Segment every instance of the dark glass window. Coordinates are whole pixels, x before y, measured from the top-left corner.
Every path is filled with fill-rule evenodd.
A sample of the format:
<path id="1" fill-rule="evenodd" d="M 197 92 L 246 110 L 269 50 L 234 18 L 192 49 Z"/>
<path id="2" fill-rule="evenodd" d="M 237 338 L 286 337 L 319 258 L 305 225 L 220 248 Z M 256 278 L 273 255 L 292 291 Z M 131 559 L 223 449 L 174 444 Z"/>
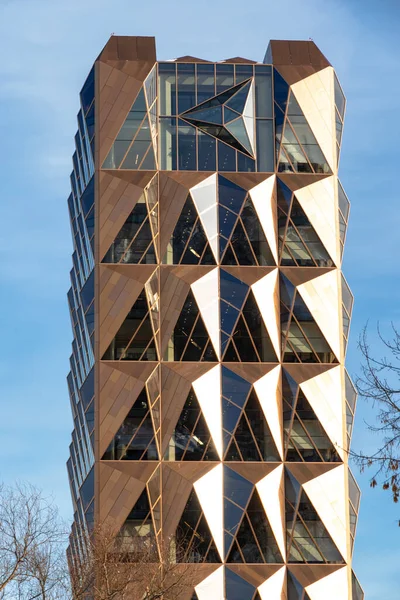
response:
<path id="1" fill-rule="evenodd" d="M 234 85 L 234 64 L 216 64 L 216 90 L 217 94 L 220 93 Z"/>
<path id="2" fill-rule="evenodd" d="M 83 509 L 86 510 L 91 502 L 93 498 L 94 494 L 94 469 L 93 466 L 88 474 L 80 489 L 80 496 L 82 500 L 83 505 Z"/>
<path id="3" fill-rule="evenodd" d="M 216 139 L 213 137 L 199 130 L 197 131 L 198 149 L 198 171 L 216 171 Z"/>
<path id="4" fill-rule="evenodd" d="M 268 118 L 272 119 L 273 115 L 272 106 L 272 69 L 268 66 L 255 66 L 255 90 L 256 112 L 256 117 Z"/>
<path id="5" fill-rule="evenodd" d="M 212 64 L 205 64 L 197 63 L 197 104 L 200 104 L 206 100 L 207 100 L 215 95 L 215 72 L 214 74 L 215 66 Z"/>
<path id="6" fill-rule="evenodd" d="M 158 460 L 158 453 L 155 439 L 155 435 L 146 390 L 143 389 L 108 448 L 103 457 L 103 460 Z"/>
<path id="7" fill-rule="evenodd" d="M 236 152 L 233 148 L 222 142 L 218 141 L 218 171 L 236 171 Z"/>
<path id="8" fill-rule="evenodd" d="M 195 86 L 195 64 L 179 63 L 177 64 L 178 86 L 178 114 L 190 109 L 192 107 L 196 105 Z"/>
<path id="9" fill-rule="evenodd" d="M 85 115 L 92 102 L 95 94 L 95 71 L 94 66 L 90 72 L 80 93 L 82 105 L 83 110 Z"/>
<path id="10" fill-rule="evenodd" d="M 235 67 L 235 84 L 237 84 L 250 78 L 253 77 L 253 65 L 240 64 L 236 64 Z"/>
<path id="11" fill-rule="evenodd" d="M 257 170 L 260 172 L 274 172 L 274 147 L 273 124 L 273 120 L 267 120 L 257 119 L 256 122 L 257 150 Z"/>
<path id="12" fill-rule="evenodd" d="M 196 129 L 184 121 L 180 119 L 178 121 L 178 148 L 179 170 L 196 170 L 197 166 L 196 149 Z"/>

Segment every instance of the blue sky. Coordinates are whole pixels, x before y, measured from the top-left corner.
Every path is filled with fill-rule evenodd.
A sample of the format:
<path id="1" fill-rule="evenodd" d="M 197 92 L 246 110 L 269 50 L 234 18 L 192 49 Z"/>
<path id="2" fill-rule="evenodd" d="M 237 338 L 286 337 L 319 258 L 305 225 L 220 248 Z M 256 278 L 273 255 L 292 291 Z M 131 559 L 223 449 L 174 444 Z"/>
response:
<path id="1" fill-rule="evenodd" d="M 367 318 L 373 324 L 379 319 L 386 329 L 392 320 L 399 325 L 400 268 L 397 254 L 400 208 L 397 203 L 400 70 L 397 35 L 400 22 L 400 5 L 397 0 L 329 0 L 275 1 L 202 0 L 201 4 L 180 0 L 144 2 L 125 0 L 0 0 L 0 147 L 2 214 L 2 234 L 0 244 L 0 278 L 3 284 L 1 305 L 0 389 L 2 397 L 0 427 L 0 477 L 9 482 L 15 478 L 32 481 L 54 495 L 65 516 L 69 515 L 70 501 L 65 464 L 72 425 L 66 383 L 71 334 L 66 298 L 71 260 L 71 242 L 66 203 L 78 105 L 78 93 L 93 61 L 112 32 L 123 35 L 155 35 L 160 60 L 188 54 L 216 60 L 239 55 L 262 61 L 269 39 L 313 39 L 336 68 L 348 101 L 340 175 L 352 205 L 343 269 L 356 298 L 347 365 L 351 375 L 359 370 L 358 335 Z M 400 511 L 383 491 L 369 489 L 368 474 L 357 477 L 364 491 L 355 552 L 355 568 L 369 600 L 388 600 L 400 595 L 400 530 L 396 525 Z M 373 410 L 359 402 L 353 448 L 372 449 L 378 441 L 366 433 L 364 420 L 373 421 Z"/>

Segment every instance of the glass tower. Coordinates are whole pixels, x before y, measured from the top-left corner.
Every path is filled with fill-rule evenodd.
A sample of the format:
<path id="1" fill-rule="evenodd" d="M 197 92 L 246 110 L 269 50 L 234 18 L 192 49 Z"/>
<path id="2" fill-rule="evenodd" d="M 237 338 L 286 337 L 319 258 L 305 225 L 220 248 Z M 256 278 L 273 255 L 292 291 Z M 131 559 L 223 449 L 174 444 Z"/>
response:
<path id="1" fill-rule="evenodd" d="M 345 107 L 343 92 L 331 64 L 311 41 L 270 41 L 263 64 L 239 57 L 215 63 L 189 56 L 166 62 L 157 61 L 154 38 L 112 36 L 102 51 L 81 91 L 69 206 L 74 246 L 69 303 L 74 336 L 68 381 L 74 422 L 68 469 L 75 512 L 69 554 L 71 561 L 84 559 L 77 531 L 104 522 L 133 541 L 150 538 L 157 548 L 167 539 L 183 549 L 181 562 L 193 564 L 193 587 L 186 600 L 362 600 L 363 594 L 351 567 L 360 492 L 347 464 L 357 393 L 344 367 L 353 296 L 340 270 L 350 204 L 337 176 Z"/>

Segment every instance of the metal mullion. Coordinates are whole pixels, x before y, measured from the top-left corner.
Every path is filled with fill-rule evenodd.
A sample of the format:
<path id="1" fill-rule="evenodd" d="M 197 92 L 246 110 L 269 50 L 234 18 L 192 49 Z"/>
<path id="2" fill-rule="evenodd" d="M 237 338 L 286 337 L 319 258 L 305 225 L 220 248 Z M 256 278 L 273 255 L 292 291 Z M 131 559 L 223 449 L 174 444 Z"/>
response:
<path id="1" fill-rule="evenodd" d="M 259 544 L 259 541 L 254 529 L 250 518 L 246 510 L 245 516 L 247 517 L 248 523 L 250 527 L 252 532 L 261 556 L 263 560 L 264 564 L 266 562 L 264 556 L 264 555 Z"/>
<path id="2" fill-rule="evenodd" d="M 314 544 L 317 549 L 319 553 L 322 557 L 325 563 L 327 563 L 327 561 L 324 555 L 316 541 L 314 537 L 311 533 L 306 523 L 300 514 L 298 516 L 303 526 L 306 530 L 310 538 Z M 320 520 L 322 523 L 321 519 Z"/>
<path id="3" fill-rule="evenodd" d="M 143 158 L 140 163 L 137 169 L 134 170 L 140 170 L 142 165 L 146 158 L 150 150 L 150 148 L 153 148 L 153 152 L 154 152 L 153 141 L 152 139 L 149 144 L 148 148 L 143 157 Z M 122 166 L 122 163 L 121 164 Z"/>
<path id="4" fill-rule="evenodd" d="M 292 220 L 290 219 L 291 224 L 292 226 L 295 230 L 302 244 L 303 244 L 311 258 L 311 259 L 314 263 L 314 264 L 317 268 L 318 266 L 311 252 L 300 233 L 297 228 L 294 224 Z M 296 259 L 294 259 L 296 263 L 297 263 Z M 317 234 L 318 240 L 319 238 Z M 319 240 L 320 242 L 322 241 L 320 240 Z"/>
<path id="5" fill-rule="evenodd" d="M 281 153 L 283 153 L 291 167 L 292 167 L 294 173 L 298 172 L 294 167 L 294 166 L 286 151 L 285 146 L 281 141 L 281 145 L 278 160 L 279 160 Z M 283 139 L 283 135 L 282 133 L 282 137 Z"/>
<path id="6" fill-rule="evenodd" d="M 309 159 L 307 154 L 304 149 L 298 137 L 294 128 L 289 119 L 288 123 L 289 122 L 290 129 L 292 132 L 303 154 L 312 170 L 312 171 L 315 175 L 315 171 Z M 315 135 L 314 134 L 306 119 L 306 124 L 307 124 L 311 131 L 313 135 Z M 286 128 L 286 124 L 285 122 L 285 126 Z M 316 145 L 320 146 L 317 144 L 316 144 Z M 314 137 L 316 140 L 315 136 Z"/>
<path id="7" fill-rule="evenodd" d="M 317 452 L 320 457 L 322 462 L 326 462 L 323 458 L 321 454 L 316 446 L 302 420 L 299 416 L 296 409 L 296 416 L 298 420 L 302 426 L 311 444 Z M 318 419 L 318 421 L 322 428 L 322 426 Z M 325 429 L 324 432 L 326 434 Z"/>
<path id="8" fill-rule="evenodd" d="M 120 359 L 118 360 L 122 360 L 122 359 L 137 333 L 143 324 L 145 320 L 149 315 L 149 308 L 146 314 L 133 334 L 123 352 Z"/>
<path id="9" fill-rule="evenodd" d="M 191 544 L 192 546 L 193 539 L 197 533 L 197 530 L 201 520 L 204 516 L 203 512 L 201 509 L 200 515 L 198 519 L 194 528 L 190 528 L 192 529 L 192 532 L 190 540 L 188 544 L 188 549 L 189 551 Z M 185 557 L 187 553 L 186 551 L 185 555 Z M 212 534 L 211 535 L 213 538 Z"/>
<path id="10" fill-rule="evenodd" d="M 131 247 L 133 243 L 136 239 L 141 230 L 144 226 L 147 220 L 148 221 L 149 220 L 149 216 L 147 213 L 147 216 L 143 221 L 136 232 L 136 233 L 125 250 L 118 264 L 121 264 L 121 262 L 125 256 L 128 251 Z M 135 206 L 133 210 L 135 209 L 136 205 Z"/>
<path id="11" fill-rule="evenodd" d="M 230 339 L 232 344 L 233 344 L 237 357 L 239 360 L 239 362 L 244 362 L 241 359 L 240 355 L 237 349 L 237 347 L 235 343 L 232 335 Z M 224 355 L 225 357 L 226 352 L 226 350 Z"/>
<path id="12" fill-rule="evenodd" d="M 152 439 L 150 441 L 145 449 L 142 453 L 141 458 L 138 460 L 142 460 L 142 458 L 145 453 L 148 449 L 153 441 L 155 441 L 157 448 L 158 453 L 159 453 L 160 455 L 158 446 L 154 429 L 154 425 L 152 420 L 153 430 L 154 434 Z M 151 419 L 151 414 L 150 417 Z"/>
<path id="13" fill-rule="evenodd" d="M 181 359 L 180 359 L 182 362 L 182 358 L 186 352 L 188 345 L 192 336 L 194 330 L 196 326 L 200 316 L 200 312 L 199 312 L 196 318 L 192 328 L 190 332 L 187 337 L 188 337 L 187 341 L 181 354 Z"/>
<path id="14" fill-rule="evenodd" d="M 198 416 L 192 429 L 190 433 L 190 437 L 193 437 L 195 429 L 200 419 L 201 415 L 201 408 Z M 188 448 L 190 441 L 190 439 L 189 439 L 184 449 L 181 460 L 185 460 L 185 458 L 184 458 Z"/>
<path id="15" fill-rule="evenodd" d="M 301 327 L 299 322 L 293 312 L 292 317 L 296 323 L 300 330 L 303 336 L 307 342 L 311 349 L 314 355 L 317 357 L 319 363 L 320 362 L 321 363 L 323 361 L 320 361 L 313 347 L 308 338 L 305 334 L 302 327 Z"/>
<path id="16" fill-rule="evenodd" d="M 153 336 L 148 343 L 141 355 L 139 359 L 140 362 L 143 358 L 143 357 L 147 351 L 150 346 L 152 341 L 154 341 L 156 348 L 156 352 L 158 356 L 158 348 L 156 343 L 155 338 L 154 330 L 152 324 L 152 320 L 150 316 L 150 322 L 153 332 Z"/>
<path id="17" fill-rule="evenodd" d="M 251 333 L 246 320 L 242 312 L 242 317 L 249 336 L 249 338 L 252 344 L 256 354 L 259 360 L 259 362 L 262 362 L 257 349 L 256 347 Z"/>
<path id="18" fill-rule="evenodd" d="M 146 248 L 142 256 L 137 264 L 143 264 L 142 261 L 145 257 L 150 248 L 154 243 L 154 242 L 153 238 Z M 144 264 L 146 264 L 145 262 Z"/>
<path id="19" fill-rule="evenodd" d="M 181 260 L 182 260 L 188 248 L 188 247 L 190 240 L 191 239 L 195 228 L 198 222 L 199 221 L 200 221 L 199 215 L 197 214 L 196 219 L 193 225 L 189 235 L 187 241 L 185 245 L 178 264 L 181 264 Z M 197 209 L 196 212 L 197 213 Z"/>
<path id="20" fill-rule="evenodd" d="M 254 443 L 260 458 L 262 462 L 265 462 L 263 456 L 262 456 L 256 439 L 245 410 L 245 408 L 244 408 L 242 416 L 244 415 Z M 265 421 L 265 416 L 264 419 Z"/>
<path id="21" fill-rule="evenodd" d="M 252 245 L 248 236 L 246 228 L 245 229 L 244 224 L 242 219 L 239 215 L 238 221 L 239 220 L 242 227 L 247 241 L 256 264 L 255 266 L 260 266 L 259 263 L 259 262 L 254 252 Z"/>
<path id="22" fill-rule="evenodd" d="M 133 144 L 136 139 L 138 134 L 140 131 L 147 116 L 147 111 L 146 114 L 142 121 L 141 121 L 136 133 L 133 138 L 128 147 L 126 152 L 120 162 L 120 166 L 116 168 L 119 170 L 121 166 L 124 162 Z M 118 140 L 117 139 L 116 137 L 114 141 Z M 121 130 L 123 126 L 122 124 L 121 128 Z"/>

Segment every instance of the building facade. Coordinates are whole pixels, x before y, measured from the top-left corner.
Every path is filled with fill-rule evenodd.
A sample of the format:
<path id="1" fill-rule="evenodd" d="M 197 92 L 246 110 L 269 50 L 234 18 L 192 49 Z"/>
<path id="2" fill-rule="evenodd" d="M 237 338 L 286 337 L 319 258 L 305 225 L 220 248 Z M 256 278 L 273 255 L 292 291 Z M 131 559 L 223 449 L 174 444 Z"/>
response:
<path id="1" fill-rule="evenodd" d="M 69 302 L 74 335 L 69 384 L 74 423 L 68 468 L 75 513 L 69 552 L 72 559 L 82 553 L 76 530 L 105 522 L 126 536 L 175 541 L 183 551 L 180 560 L 193 565 L 193 589 L 184 597 L 200 600 L 361 600 L 364 596 L 351 567 L 360 492 L 347 464 L 357 394 L 344 366 L 353 297 L 340 270 L 350 205 L 337 176 L 346 98 L 331 65 L 313 42 L 271 41 L 263 63 L 237 57 L 215 63 L 189 56 L 166 62 L 157 61 L 154 38 L 112 36 L 100 54 L 81 91 L 69 206 L 74 245 Z"/>

